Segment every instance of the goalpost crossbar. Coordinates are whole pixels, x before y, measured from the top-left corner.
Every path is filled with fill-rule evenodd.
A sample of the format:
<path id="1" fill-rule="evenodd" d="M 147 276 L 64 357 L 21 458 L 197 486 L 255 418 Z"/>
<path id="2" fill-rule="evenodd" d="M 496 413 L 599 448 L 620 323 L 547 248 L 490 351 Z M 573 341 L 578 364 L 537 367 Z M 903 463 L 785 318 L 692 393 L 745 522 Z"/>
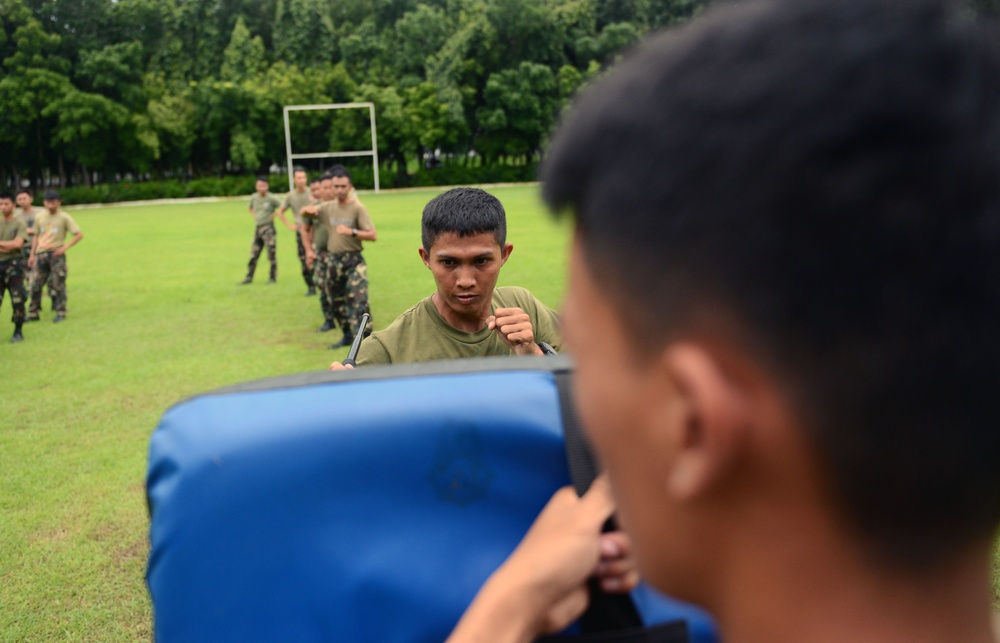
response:
<path id="1" fill-rule="evenodd" d="M 368 102 L 354 103 L 323 104 L 315 105 L 290 105 L 283 108 L 289 188 L 293 185 L 293 178 L 294 160 L 301 159 L 337 158 L 346 157 L 371 156 L 373 164 L 374 186 L 376 194 L 380 191 L 377 144 L 377 134 L 374 107 L 374 103 Z M 353 109 L 368 108 L 370 117 L 371 135 L 371 148 L 367 150 L 314 153 L 293 153 L 291 141 L 289 113 L 295 111 L 313 111 L 326 110 Z"/>

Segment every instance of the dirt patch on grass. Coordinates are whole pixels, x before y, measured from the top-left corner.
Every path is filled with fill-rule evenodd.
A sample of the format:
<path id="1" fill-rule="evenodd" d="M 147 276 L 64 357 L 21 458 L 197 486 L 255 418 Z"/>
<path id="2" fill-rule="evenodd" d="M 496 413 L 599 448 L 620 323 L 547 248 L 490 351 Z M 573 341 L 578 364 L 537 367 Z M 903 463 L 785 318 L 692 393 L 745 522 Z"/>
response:
<path id="1" fill-rule="evenodd" d="M 65 542 L 69 539 L 70 531 L 65 528 L 57 528 L 57 529 L 39 534 L 34 540 L 39 543 L 61 543 Z"/>

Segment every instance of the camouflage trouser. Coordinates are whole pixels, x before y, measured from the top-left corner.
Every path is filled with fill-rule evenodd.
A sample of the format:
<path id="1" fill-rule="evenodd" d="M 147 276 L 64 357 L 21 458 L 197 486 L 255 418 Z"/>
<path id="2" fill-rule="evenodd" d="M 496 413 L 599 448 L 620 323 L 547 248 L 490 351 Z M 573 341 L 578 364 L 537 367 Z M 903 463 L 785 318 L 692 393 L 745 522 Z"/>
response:
<path id="1" fill-rule="evenodd" d="M 25 308 L 26 297 L 25 278 L 26 264 L 22 258 L 0 261 L 0 305 L 2 305 L 3 298 L 6 291 L 10 292 L 13 309 L 12 321 L 16 324 L 24 322 L 26 317 Z"/>
<path id="2" fill-rule="evenodd" d="M 47 285 L 49 294 L 52 300 L 52 308 L 58 314 L 66 314 L 67 296 L 66 281 L 68 273 L 66 255 L 55 256 L 51 251 L 35 255 L 35 263 L 32 271 L 30 288 L 31 298 L 28 314 L 32 316 L 37 316 L 41 308 L 42 285 Z"/>
<path id="3" fill-rule="evenodd" d="M 345 332 L 354 334 L 364 313 L 369 313 L 368 296 L 367 267 L 360 252 L 344 252 L 342 253 L 330 253 L 331 265 L 327 282 L 335 320 Z"/>
<path id="4" fill-rule="evenodd" d="M 314 288 L 313 270 L 308 267 L 306 260 L 306 256 L 305 247 L 302 240 L 301 232 L 297 231 L 296 232 L 297 251 L 302 270 L 302 276 L 308 288 Z"/>
<path id="5" fill-rule="evenodd" d="M 270 274 L 270 279 L 276 279 L 277 273 L 276 248 L 276 234 L 274 224 L 270 223 L 256 227 L 250 254 L 250 259 L 248 265 L 247 277 L 252 279 L 254 275 L 258 259 L 264 246 L 266 246 L 271 267 Z"/>
<path id="6" fill-rule="evenodd" d="M 324 320 L 334 323 L 334 312 L 331 303 L 329 288 L 329 278 L 331 267 L 331 254 L 325 250 L 320 250 L 316 255 L 313 271 L 313 278 L 314 282 L 318 287 L 320 304 Z"/>

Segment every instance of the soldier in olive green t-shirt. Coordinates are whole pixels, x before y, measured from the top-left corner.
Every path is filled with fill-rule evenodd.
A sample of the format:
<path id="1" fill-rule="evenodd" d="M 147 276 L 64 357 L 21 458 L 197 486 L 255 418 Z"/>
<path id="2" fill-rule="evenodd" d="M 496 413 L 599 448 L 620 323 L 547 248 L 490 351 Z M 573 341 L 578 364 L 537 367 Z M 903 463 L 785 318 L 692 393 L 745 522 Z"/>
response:
<path id="1" fill-rule="evenodd" d="M 455 358 L 512 355 L 516 352 L 504 340 L 500 334 L 486 324 L 474 331 L 461 330 L 448 323 L 438 310 L 430 295 L 399 316 L 388 328 L 374 333 L 361 344 L 357 360 L 358 365 L 419 362 Z M 527 290 L 519 287 L 498 287 L 493 292 L 489 309 L 491 316 L 504 309 L 520 309 L 527 315 L 536 341 L 544 341 L 558 351 L 560 344 L 557 314 L 543 304 Z"/>
<path id="2" fill-rule="evenodd" d="M 54 324 L 63 321 L 66 317 L 68 296 L 66 286 L 68 275 L 67 251 L 82 240 L 83 234 L 73 218 L 61 209 L 61 197 L 56 190 L 48 190 L 44 195 L 43 203 L 45 210 L 36 217 L 35 224 L 36 233 L 32 242 L 32 249 L 27 264 L 32 270 L 30 290 L 30 302 L 27 317 L 28 321 L 37 321 L 40 317 L 42 288 L 45 284 L 52 299 L 52 307 L 56 314 L 53 320 Z"/>
<path id="3" fill-rule="evenodd" d="M 258 260 L 263 248 L 267 248 L 270 270 L 269 283 L 275 283 L 277 272 L 276 249 L 276 234 L 273 222 L 276 210 L 281 206 L 278 198 L 268 192 L 269 183 L 267 177 L 260 177 L 256 182 L 256 193 L 250 198 L 249 211 L 255 222 L 255 230 L 245 279 L 238 285 L 249 285 L 252 281 Z"/>
<path id="4" fill-rule="evenodd" d="M 434 276 L 436 291 L 399 316 L 388 328 L 374 333 L 362 342 L 356 363 L 362 365 L 427 361 L 452 358 L 543 354 L 542 341 L 557 350 L 561 347 L 557 315 L 523 287 L 496 287 L 500 270 L 512 254 L 513 244 L 506 242 L 506 217 L 502 204 L 493 196 L 478 188 L 457 188 L 440 195 L 427 204 L 423 213 L 421 259 Z M 338 361 L 330 369 L 343 368 Z"/>
<path id="5" fill-rule="evenodd" d="M 0 194 L 0 305 L 5 293 L 9 293 L 13 309 L 12 321 L 14 325 L 14 333 L 9 342 L 16 343 L 23 340 L 22 327 L 26 318 L 25 305 L 26 298 L 25 283 L 25 264 L 22 249 L 28 238 L 27 227 L 24 220 L 14 214 L 14 200 L 8 193 Z"/>
<path id="6" fill-rule="evenodd" d="M 303 219 L 302 232 L 307 254 L 306 261 L 311 266 L 313 283 L 317 286 L 320 306 L 324 321 L 323 325 L 317 328 L 317 332 L 325 332 L 334 328 L 335 324 L 332 306 L 329 296 L 329 292 L 326 286 L 328 271 L 330 267 L 329 254 L 326 249 L 328 241 L 328 230 L 325 224 L 315 215 L 316 207 L 323 201 L 323 195 L 320 178 L 309 184 L 313 200 L 301 211 Z"/>
<path id="7" fill-rule="evenodd" d="M 328 234 L 327 250 L 329 254 L 330 265 L 323 283 L 318 284 L 320 288 L 327 288 L 335 321 L 344 331 L 343 338 L 329 347 L 336 348 L 351 345 L 356 331 L 364 314 L 369 314 L 367 266 L 362 255 L 362 241 L 373 242 L 377 240 L 377 232 L 366 209 L 352 194 L 353 188 L 349 175 L 345 169 L 339 166 L 321 179 L 321 188 L 325 200 L 319 206 L 307 208 L 326 226 Z M 321 330 L 327 330 L 329 325 L 325 323 Z"/>
<path id="8" fill-rule="evenodd" d="M 281 219 L 285 226 L 296 233 L 297 250 L 303 278 L 307 286 L 307 296 L 316 295 L 316 290 L 313 275 L 313 271 L 307 260 L 307 253 L 302 236 L 303 224 L 302 209 L 313 201 L 313 196 L 307 185 L 308 179 L 306 171 L 300 168 L 296 168 L 293 173 L 293 188 L 285 197 L 275 215 Z M 285 209 L 291 209 L 294 223 L 289 223 L 284 214 Z"/>

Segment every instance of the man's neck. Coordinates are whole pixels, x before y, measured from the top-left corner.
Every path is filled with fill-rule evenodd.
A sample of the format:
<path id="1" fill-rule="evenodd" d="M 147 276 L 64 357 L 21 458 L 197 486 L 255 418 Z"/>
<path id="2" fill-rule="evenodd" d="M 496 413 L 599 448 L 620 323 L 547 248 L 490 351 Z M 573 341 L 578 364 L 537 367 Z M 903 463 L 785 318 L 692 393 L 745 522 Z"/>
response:
<path id="1" fill-rule="evenodd" d="M 919 641 L 936 642 L 995 643 L 989 592 L 989 549 L 968 555 L 936 572 L 919 575 L 894 574 L 857 557 L 855 552 L 838 551 L 835 542 L 812 548 L 800 544 L 803 534 L 790 530 L 786 533 L 772 533 L 768 554 L 743 558 L 747 565 L 734 564 L 734 572 L 727 580 L 727 593 L 715 611 L 723 626 L 723 634 L 729 643 L 753 643 L 871 641 L 886 643 Z"/>
<path id="2" fill-rule="evenodd" d="M 14 213 L 13 211 L 9 214 L 3 214 L 3 219 L 8 222 L 12 220 L 14 217 Z"/>

